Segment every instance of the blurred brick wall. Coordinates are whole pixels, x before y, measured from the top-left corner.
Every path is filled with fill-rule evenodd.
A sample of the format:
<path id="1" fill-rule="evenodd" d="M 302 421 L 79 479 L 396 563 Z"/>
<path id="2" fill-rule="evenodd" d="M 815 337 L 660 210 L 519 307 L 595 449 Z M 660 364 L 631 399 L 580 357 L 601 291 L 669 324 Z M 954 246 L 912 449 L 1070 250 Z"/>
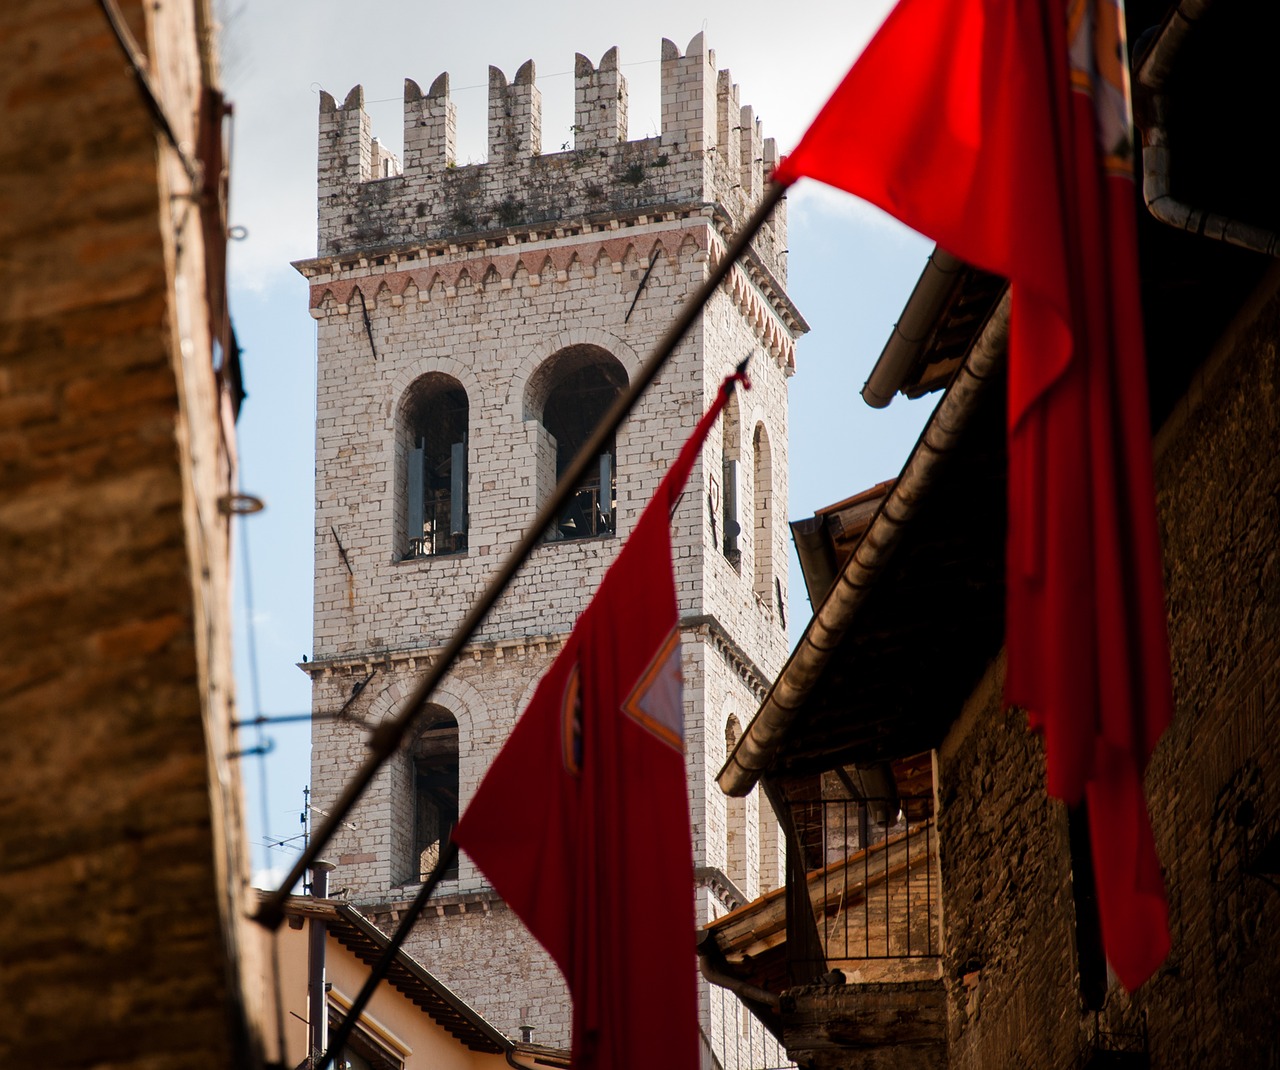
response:
<path id="1" fill-rule="evenodd" d="M 227 521 L 216 508 L 231 471 L 211 359 L 200 226 L 177 155 L 157 134 L 106 17 L 96 0 L 13 0 L 0 6 L 0 104 L 5 115 L 0 150 L 0 765 L 0 996 L 0 1062 L 26 1066 L 179 1067 L 248 1065 L 248 1031 L 237 1003 L 235 918 L 242 916 L 238 774 L 228 759 L 231 706 Z M 201 72 L 196 4 L 121 3 L 180 139 L 192 145 Z"/>

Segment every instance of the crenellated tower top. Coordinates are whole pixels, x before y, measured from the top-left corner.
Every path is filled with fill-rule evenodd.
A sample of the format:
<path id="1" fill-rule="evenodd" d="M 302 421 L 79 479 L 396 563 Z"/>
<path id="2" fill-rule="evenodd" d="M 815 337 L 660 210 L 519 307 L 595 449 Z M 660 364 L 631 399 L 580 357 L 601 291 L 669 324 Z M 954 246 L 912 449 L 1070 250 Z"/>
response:
<path id="1" fill-rule="evenodd" d="M 541 154 L 541 97 L 532 60 L 522 65 L 510 82 L 499 68 L 489 67 L 487 163 L 458 166 L 456 159 L 456 116 L 447 73 L 436 78 L 425 95 L 413 79 L 404 81 L 404 165 L 375 139 L 360 85 L 351 90 L 342 104 L 321 91 L 319 151 L 319 256 L 409 247 L 570 220 L 615 227 L 639 216 L 712 208 L 720 226 L 733 229 L 745 219 L 762 193 L 765 177 L 777 163 L 776 143 L 765 137 L 751 107 L 739 104 L 739 90 L 727 70 L 716 70 L 715 55 L 699 32 L 684 52 L 664 38 L 661 51 L 661 133 L 655 137 L 627 140 L 627 85 L 615 46 L 596 64 L 580 53 L 576 56 L 573 148 Z M 764 267 L 785 286 L 785 204 L 754 244 Z"/>

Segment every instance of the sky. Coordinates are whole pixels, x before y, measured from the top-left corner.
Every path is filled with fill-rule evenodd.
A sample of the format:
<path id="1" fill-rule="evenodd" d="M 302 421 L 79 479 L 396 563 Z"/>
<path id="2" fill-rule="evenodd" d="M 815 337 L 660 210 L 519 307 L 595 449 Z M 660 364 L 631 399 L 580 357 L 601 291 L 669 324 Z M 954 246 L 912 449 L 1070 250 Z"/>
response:
<path id="1" fill-rule="evenodd" d="M 458 161 L 463 164 L 485 160 L 488 66 L 499 66 L 509 76 L 532 57 L 543 100 L 543 151 L 556 152 L 572 138 L 574 54 L 581 51 L 595 63 L 615 44 L 629 85 L 629 137 L 642 138 L 659 133 L 659 55 L 663 36 L 684 49 L 700 31 L 783 153 L 792 147 L 885 15 L 891 0 L 845 0 L 841 3 L 659 0 L 630 6 L 583 2 L 452 4 L 383 0 L 369 4 L 315 0 L 220 0 L 223 87 L 234 109 L 231 166 L 231 305 L 248 393 L 239 424 L 240 487 L 265 501 L 266 510 L 238 522 L 235 607 L 238 703 L 241 717 L 303 715 L 310 707 L 309 680 L 296 664 L 311 653 L 314 442 L 315 331 L 305 282 L 289 263 L 315 255 L 317 115 L 321 88 L 341 101 L 353 84 L 362 84 L 375 135 L 398 155 L 402 141 L 403 78 L 413 78 L 423 89 L 447 70 L 458 115 Z M 790 519 L 797 519 L 898 473 L 928 414 L 932 401 L 898 399 L 886 410 L 869 409 L 858 395 L 924 264 L 932 245 L 856 198 L 803 181 L 789 195 L 789 292 L 812 329 L 798 344 L 796 376 L 790 381 Z M 266 886 L 286 871 L 301 841 L 303 792 L 308 780 L 309 726 L 303 721 L 246 729 L 240 746 L 266 752 L 242 759 L 255 881 Z M 809 620 L 810 609 L 793 553 L 789 582 L 793 641 Z"/>

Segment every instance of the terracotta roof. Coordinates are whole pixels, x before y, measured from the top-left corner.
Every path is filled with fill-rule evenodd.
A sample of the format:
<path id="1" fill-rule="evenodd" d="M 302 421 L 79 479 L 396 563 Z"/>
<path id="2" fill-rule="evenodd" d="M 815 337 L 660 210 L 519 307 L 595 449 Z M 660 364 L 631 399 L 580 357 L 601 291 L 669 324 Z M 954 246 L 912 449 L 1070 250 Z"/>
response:
<path id="1" fill-rule="evenodd" d="M 494 1054 L 505 1054 L 514 1050 L 514 1045 L 478 1013 L 403 950 L 398 950 L 387 974 L 386 981 L 425 1012 L 436 1022 L 472 1051 Z M 285 903 L 285 917 L 321 918 L 330 934 L 365 964 L 372 966 L 377 962 L 390 942 L 388 937 L 352 906 L 337 901 L 294 896 Z"/>

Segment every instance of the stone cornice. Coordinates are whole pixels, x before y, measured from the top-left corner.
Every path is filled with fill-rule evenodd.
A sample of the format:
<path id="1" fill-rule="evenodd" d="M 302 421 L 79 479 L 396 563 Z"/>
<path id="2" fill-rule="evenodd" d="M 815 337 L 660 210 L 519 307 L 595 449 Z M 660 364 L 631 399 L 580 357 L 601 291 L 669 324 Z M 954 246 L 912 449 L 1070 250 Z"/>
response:
<path id="1" fill-rule="evenodd" d="M 712 613 L 682 618 L 680 624 L 682 630 L 707 638 L 729 663 L 751 690 L 758 700 L 762 700 L 773 679 L 732 639 L 724 625 Z"/>
<path id="2" fill-rule="evenodd" d="M 457 299 L 462 281 L 481 290 L 509 291 L 517 284 L 534 286 L 568 282 L 571 270 L 593 278 L 603 257 L 614 274 L 622 273 L 628 254 L 647 264 L 660 249 L 673 267 L 681 255 L 690 251 L 695 262 L 715 261 L 725 251 L 719 213 L 707 207 L 651 210 L 624 221 L 619 218 L 504 230 L 453 241 L 445 240 L 295 261 L 293 266 L 310 281 L 310 312 L 315 319 L 346 315 L 386 305 L 399 308 L 407 302 Z M 725 288 L 760 343 L 789 375 L 795 370 L 795 340 L 810 328 L 771 272 L 752 251 L 732 271 Z"/>
<path id="3" fill-rule="evenodd" d="M 299 668 L 313 678 L 332 675 L 366 675 L 374 669 L 413 672 L 430 667 L 446 647 L 441 646 L 389 649 L 323 657 L 297 664 Z M 726 628 L 713 614 L 683 617 L 678 623 L 682 631 L 705 638 L 726 658 L 757 697 L 761 699 L 772 681 L 748 654 L 730 637 Z M 509 656 L 523 656 L 527 651 L 539 655 L 559 653 L 568 637 L 567 633 L 525 636 L 467 644 L 459 656 L 459 661 L 481 662 L 487 658 L 497 662 Z"/>
<path id="4" fill-rule="evenodd" d="M 529 269 L 530 260 L 538 253 L 550 254 L 554 265 L 556 250 L 563 250 L 563 262 L 567 264 L 575 253 L 581 261 L 583 250 L 617 245 L 637 245 L 636 237 L 674 233 L 703 234 L 697 241 L 699 249 L 706 252 L 706 229 L 712 221 L 705 207 L 658 208 L 624 219 L 611 217 L 507 229 L 421 243 L 330 255 L 292 262 L 294 267 L 312 282 L 313 306 L 315 293 L 344 283 L 349 289 L 361 280 L 405 272 L 468 272 L 474 276 L 476 265 L 496 261 L 523 262 L 533 274 L 542 266 L 543 256 L 533 261 L 535 268 Z"/>
<path id="5" fill-rule="evenodd" d="M 427 909 L 427 917 L 433 913 L 437 917 L 477 914 L 485 915 L 510 909 L 504 901 L 491 887 L 479 890 L 438 894 L 431 897 Z M 389 890 L 387 898 L 376 900 L 358 899 L 351 901 L 359 910 L 374 919 L 385 917 L 389 919 L 393 928 L 412 905 L 420 888 L 420 884 L 406 884 Z"/>
<path id="6" fill-rule="evenodd" d="M 360 673 L 367 673 L 374 669 L 402 670 L 412 672 L 431 666 L 444 650 L 444 644 L 440 646 L 388 649 L 322 657 L 297 664 L 299 668 L 314 678 L 318 676 Z M 567 638 L 567 633 L 549 635 L 524 636 L 506 639 L 469 643 L 460 654 L 459 660 L 480 661 L 487 657 L 499 662 L 508 655 L 523 656 L 528 650 L 540 655 L 549 652 L 558 652 Z"/>
<path id="7" fill-rule="evenodd" d="M 731 911 L 745 904 L 747 900 L 745 896 L 733 881 L 717 866 L 697 867 L 694 872 L 695 886 L 705 888 L 711 892 L 726 910 Z"/>

